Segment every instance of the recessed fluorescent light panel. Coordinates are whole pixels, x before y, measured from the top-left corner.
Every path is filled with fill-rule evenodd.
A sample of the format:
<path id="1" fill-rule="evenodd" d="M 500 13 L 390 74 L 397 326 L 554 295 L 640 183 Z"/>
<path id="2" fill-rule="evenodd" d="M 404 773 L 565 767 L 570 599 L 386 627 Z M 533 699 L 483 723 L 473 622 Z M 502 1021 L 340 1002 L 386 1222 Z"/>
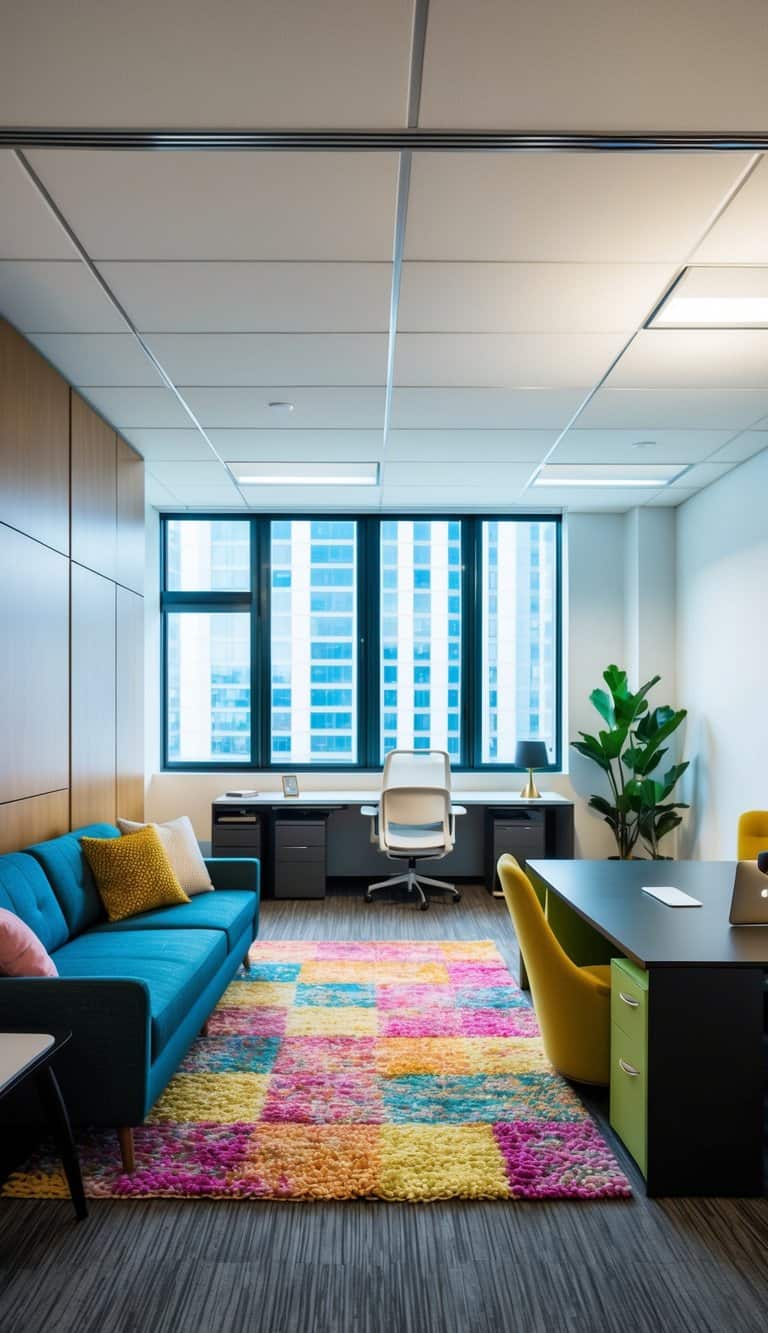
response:
<path id="1" fill-rule="evenodd" d="M 251 486 L 377 486 L 379 477 L 379 464 L 375 462 L 345 463 L 308 463 L 292 461 L 278 462 L 246 462 L 239 461 L 226 463 L 238 485 Z"/>
<path id="2" fill-rule="evenodd" d="M 615 489 L 632 488 L 648 488 L 659 489 L 666 486 L 684 471 L 687 465 L 680 464 L 664 465 L 560 465 L 555 464 L 544 466 L 533 484 L 538 487 L 611 487 Z"/>
<path id="3" fill-rule="evenodd" d="M 768 328 L 768 267 L 727 266 L 689 267 L 654 313 L 647 326 L 652 329 L 743 328 Z"/>

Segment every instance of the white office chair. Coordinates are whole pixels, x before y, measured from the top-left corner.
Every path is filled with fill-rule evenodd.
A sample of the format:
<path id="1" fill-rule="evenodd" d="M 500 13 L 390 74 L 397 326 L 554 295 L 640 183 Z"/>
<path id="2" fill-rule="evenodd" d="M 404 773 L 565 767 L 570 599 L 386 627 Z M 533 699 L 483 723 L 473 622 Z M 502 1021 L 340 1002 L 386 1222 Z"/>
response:
<path id="1" fill-rule="evenodd" d="M 449 755 L 445 752 L 436 750 L 393 750 L 386 756 L 383 770 L 381 799 L 378 806 L 363 806 L 361 812 L 371 818 L 371 840 L 388 858 L 407 861 L 407 872 L 368 886 L 364 900 L 371 903 L 373 892 L 403 883 L 407 885 L 407 892 L 418 895 L 420 910 L 427 910 L 429 903 L 423 887 L 447 891 L 458 902 L 462 894 L 453 885 L 417 874 L 415 861 L 425 859 L 441 859 L 453 849 L 455 842 L 455 816 L 466 812 L 464 807 L 451 805 L 451 779 Z"/>

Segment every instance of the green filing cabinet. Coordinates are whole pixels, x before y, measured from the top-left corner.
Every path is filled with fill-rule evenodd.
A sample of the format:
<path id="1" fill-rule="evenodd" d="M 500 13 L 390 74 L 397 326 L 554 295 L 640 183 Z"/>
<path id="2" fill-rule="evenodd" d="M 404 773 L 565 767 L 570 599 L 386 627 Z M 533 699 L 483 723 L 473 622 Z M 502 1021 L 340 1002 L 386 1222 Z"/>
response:
<path id="1" fill-rule="evenodd" d="M 647 1144 L 648 1010 L 649 982 L 648 973 L 625 958 L 611 960 L 611 1057 L 610 1080 L 610 1123 L 636 1161 L 645 1177 L 647 1173 Z"/>

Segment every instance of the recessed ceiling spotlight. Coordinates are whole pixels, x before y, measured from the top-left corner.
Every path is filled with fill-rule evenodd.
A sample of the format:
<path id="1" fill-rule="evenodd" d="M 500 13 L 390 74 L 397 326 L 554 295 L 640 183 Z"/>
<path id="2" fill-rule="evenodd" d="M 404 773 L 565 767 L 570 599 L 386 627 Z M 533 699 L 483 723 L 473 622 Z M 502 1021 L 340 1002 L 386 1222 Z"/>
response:
<path id="1" fill-rule="evenodd" d="M 268 406 L 272 411 L 288 414 L 294 412 L 295 406 L 292 402 L 277 400 L 269 401 Z"/>

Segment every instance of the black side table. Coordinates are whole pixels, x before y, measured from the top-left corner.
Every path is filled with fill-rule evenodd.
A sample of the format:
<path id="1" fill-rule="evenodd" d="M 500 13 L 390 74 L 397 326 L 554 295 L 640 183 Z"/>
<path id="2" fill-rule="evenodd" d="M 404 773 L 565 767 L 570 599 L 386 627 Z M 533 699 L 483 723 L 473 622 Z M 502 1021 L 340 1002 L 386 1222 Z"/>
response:
<path id="1" fill-rule="evenodd" d="M 40 1100 L 63 1165 L 76 1215 L 79 1221 L 88 1215 L 79 1162 L 67 1110 L 51 1062 L 54 1056 L 71 1038 L 71 1032 L 55 1034 L 20 1032 L 0 1032 L 0 1099 L 30 1078 L 34 1079 Z"/>

